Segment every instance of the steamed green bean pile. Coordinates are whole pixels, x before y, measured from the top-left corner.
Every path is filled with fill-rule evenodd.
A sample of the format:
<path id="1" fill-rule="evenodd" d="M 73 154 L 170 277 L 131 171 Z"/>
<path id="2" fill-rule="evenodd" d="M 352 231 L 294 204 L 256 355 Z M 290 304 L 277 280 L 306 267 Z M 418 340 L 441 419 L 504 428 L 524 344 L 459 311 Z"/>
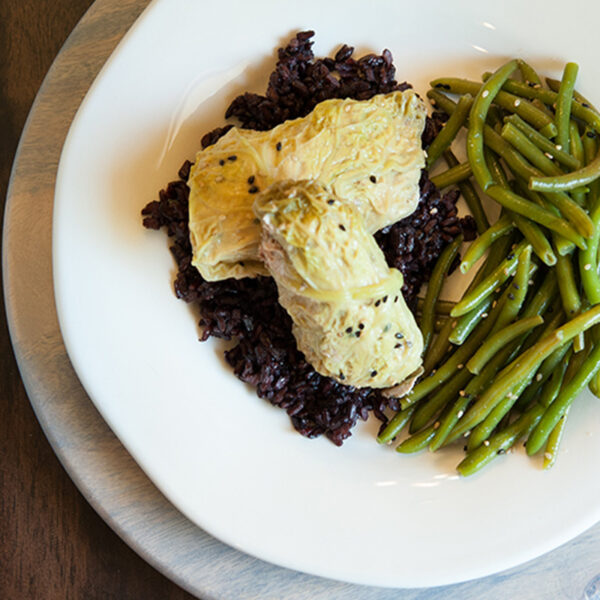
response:
<path id="1" fill-rule="evenodd" d="M 447 77 L 434 80 L 427 95 L 435 109 L 446 113 L 447 122 L 429 148 L 427 166 L 448 165 L 431 180 L 440 189 L 457 185 L 476 222 L 479 235 L 465 250 L 458 271 L 475 275 L 458 302 L 441 300 L 449 271 L 461 249 L 462 237 L 450 244 L 438 259 L 425 298 L 416 309 L 426 342 L 423 375 L 410 392 L 400 400 L 401 410 L 389 420 L 378 436 L 380 444 L 402 439 L 395 449 L 401 453 L 440 449 L 454 442 L 464 447 L 466 455 L 456 469 L 464 476 L 475 473 L 499 455 L 510 453 L 516 444 L 524 444 L 528 455 L 542 455 L 544 469 L 554 465 L 571 404 L 586 386 L 600 398 L 600 279 L 599 272 L 600 212 L 600 113 L 575 89 L 578 65 L 567 63 L 561 80 L 541 78 L 524 60 L 512 60 L 477 81 Z M 457 133 L 466 127 L 466 160 L 460 163 L 450 148 L 457 150 Z M 500 215 L 492 225 L 484 206 L 499 204 Z"/>

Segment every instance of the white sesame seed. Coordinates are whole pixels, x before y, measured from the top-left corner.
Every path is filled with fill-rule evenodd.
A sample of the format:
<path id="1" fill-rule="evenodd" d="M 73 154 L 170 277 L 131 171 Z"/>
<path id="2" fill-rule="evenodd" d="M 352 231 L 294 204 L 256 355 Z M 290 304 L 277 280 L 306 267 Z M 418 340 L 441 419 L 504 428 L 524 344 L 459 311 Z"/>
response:
<path id="1" fill-rule="evenodd" d="M 437 430 L 440 426 L 440 422 L 438 421 L 436 421 L 433 426 L 434 430 Z"/>
<path id="2" fill-rule="evenodd" d="M 549 460 L 550 460 L 554 457 L 553 456 L 550 452 L 546 452 L 545 454 L 544 452 L 544 457 Z"/>
<path id="3" fill-rule="evenodd" d="M 434 207 L 434 208 L 431 209 L 430 212 L 431 215 L 434 215 L 438 213 L 438 209 Z"/>
<path id="4" fill-rule="evenodd" d="M 559 331 L 556 332 L 556 336 L 558 340 L 562 340 L 564 337 L 564 332 L 559 330 Z"/>
<path id="5" fill-rule="evenodd" d="M 216 175 L 215 181 L 216 183 L 220 183 L 224 181 L 224 179 L 225 179 L 223 175 L 218 175 L 217 177 Z"/>
<path id="6" fill-rule="evenodd" d="M 465 392 L 464 390 L 460 390 L 459 392 L 459 396 L 463 397 L 465 396 Z"/>
<path id="7" fill-rule="evenodd" d="M 463 437 L 468 438 L 471 433 L 471 431 L 470 430 L 466 431 L 463 435 Z"/>
<path id="8" fill-rule="evenodd" d="M 548 152 L 545 152 L 544 154 L 547 158 L 551 159 L 555 158 Z"/>
<path id="9" fill-rule="evenodd" d="M 542 87 L 541 84 L 537 83 L 533 86 L 535 88 L 533 89 L 538 89 Z"/>
<path id="10" fill-rule="evenodd" d="M 589 271 L 592 267 L 592 265 L 588 263 L 584 265 L 584 270 Z"/>
<path id="11" fill-rule="evenodd" d="M 483 443 L 483 445 L 487 447 L 487 446 L 491 445 L 490 444 L 489 440 L 484 440 Z"/>
<path id="12" fill-rule="evenodd" d="M 488 90 L 484 90 L 482 93 L 482 97 L 485 98 L 489 95 L 489 91 Z"/>
<path id="13" fill-rule="evenodd" d="M 495 308 L 497 304 L 497 302 L 495 299 L 492 304 L 492 308 Z"/>
<path id="14" fill-rule="evenodd" d="M 562 146 L 561 144 L 557 144 L 555 147 L 558 151 L 562 150 Z"/>
<path id="15" fill-rule="evenodd" d="M 535 283 L 534 282 L 531 278 L 528 282 L 528 285 L 531 286 Z"/>
<path id="16" fill-rule="evenodd" d="M 543 379 L 543 375 L 541 373 L 537 373 L 535 378 L 538 382 L 542 380 Z"/>
<path id="17" fill-rule="evenodd" d="M 482 313 L 481 317 L 484 319 L 488 317 L 489 316 L 487 312 L 483 312 L 485 313 Z"/>
<path id="18" fill-rule="evenodd" d="M 504 274 L 504 275 L 508 277 L 510 274 L 510 272 L 508 268 L 505 268 L 503 272 Z"/>
<path id="19" fill-rule="evenodd" d="M 462 410 L 457 413 L 457 418 L 459 419 L 463 417 L 464 413 L 464 410 L 463 412 Z"/>
<path id="20" fill-rule="evenodd" d="M 461 363 L 457 365 L 457 369 L 462 369 L 464 368 L 464 364 Z"/>
<path id="21" fill-rule="evenodd" d="M 520 99 L 517 98 L 514 102 L 514 106 L 516 107 L 519 106 L 520 102 Z"/>

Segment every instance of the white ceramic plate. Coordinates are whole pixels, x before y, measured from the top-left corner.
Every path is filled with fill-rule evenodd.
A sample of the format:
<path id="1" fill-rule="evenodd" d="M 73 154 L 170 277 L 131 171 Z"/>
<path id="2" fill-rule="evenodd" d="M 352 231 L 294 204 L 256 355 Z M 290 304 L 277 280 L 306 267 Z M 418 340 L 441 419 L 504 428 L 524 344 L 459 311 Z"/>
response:
<path id="1" fill-rule="evenodd" d="M 377 423 L 362 424 L 341 450 L 324 439 L 308 441 L 294 432 L 285 413 L 268 405 L 234 377 L 222 358 L 222 344 L 197 342 L 196 315 L 171 292 L 174 267 L 164 235 L 142 229 L 139 210 L 173 177 L 184 158 L 193 157 L 203 133 L 220 124 L 227 103 L 242 90 L 264 91 L 276 48 L 298 30 L 316 29 L 316 55 L 326 55 L 344 42 L 357 46 L 357 53 L 391 48 L 399 75 L 424 93 L 431 78 L 442 75 L 475 76 L 514 55 L 524 56 L 542 71 L 558 76 L 566 59 L 581 63 L 580 89 L 591 98 L 600 98 L 595 56 L 586 49 L 600 10 L 582 1 L 570 3 L 570 11 L 554 12 L 548 2 L 372 2 L 367 5 L 352 1 L 281 3 L 270 1 L 211 3 L 192 0 L 155 0 L 112 56 L 81 106 L 65 145 L 58 175 L 53 233 L 56 298 L 64 340 L 79 377 L 105 419 L 145 471 L 172 502 L 195 523 L 233 547 L 280 565 L 332 578 L 380 586 L 435 586 L 482 576 L 522 563 L 572 538 L 599 520 L 600 404 L 587 394 L 572 409 L 560 459 L 551 473 L 520 453 L 502 458 L 475 478 L 458 479 L 453 468 L 461 457 L 454 452 L 404 457 L 374 443 Z"/>

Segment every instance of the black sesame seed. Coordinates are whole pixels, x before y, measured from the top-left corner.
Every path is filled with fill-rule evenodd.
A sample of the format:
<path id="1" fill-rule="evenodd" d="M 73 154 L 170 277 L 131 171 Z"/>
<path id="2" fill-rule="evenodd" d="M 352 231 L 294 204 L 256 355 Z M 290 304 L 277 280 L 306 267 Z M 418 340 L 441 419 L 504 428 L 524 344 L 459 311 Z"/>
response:
<path id="1" fill-rule="evenodd" d="M 515 298 L 514 294 L 510 293 L 508 295 L 508 299 L 510 300 L 514 300 Z"/>
<path id="2" fill-rule="evenodd" d="M 596 137 L 596 133 L 593 131 L 589 131 L 586 133 L 587 137 L 591 138 L 595 138 Z"/>
<path id="3" fill-rule="evenodd" d="M 254 185 L 250 187 L 248 191 L 250 194 L 254 194 L 258 192 L 259 190 L 260 189 L 256 186 Z"/>
<path id="4" fill-rule="evenodd" d="M 361 335 L 361 331 L 356 331 L 355 335 L 358 339 Z"/>
<path id="5" fill-rule="evenodd" d="M 244 266 L 244 262 L 243 261 L 239 261 L 239 262 L 238 264 L 243 267 Z"/>
<path id="6" fill-rule="evenodd" d="M 335 201 L 334 199 L 330 199 L 328 201 L 327 199 L 327 203 L 330 205 L 333 205 Z"/>
<path id="7" fill-rule="evenodd" d="M 400 298 L 397 296 L 395 296 L 394 300 L 395 304 L 398 300 Z"/>
<path id="8" fill-rule="evenodd" d="M 395 345 L 394 348 L 397 349 L 402 347 L 402 344 L 399 343 Z"/>
<path id="9" fill-rule="evenodd" d="M 248 184 L 253 184 L 255 180 L 255 176 L 253 175 L 251 175 L 247 180 Z"/>
<path id="10" fill-rule="evenodd" d="M 590 108 L 590 105 L 587 103 L 582 103 L 582 106 L 585 108 Z"/>
<path id="11" fill-rule="evenodd" d="M 376 370 L 372 370 L 370 375 L 372 376 L 370 377 L 375 377 L 377 375 L 377 371 Z"/>
<path id="12" fill-rule="evenodd" d="M 343 372 L 341 371 L 340 370 L 339 377 L 341 380 L 345 380 L 345 376 Z"/>
<path id="13" fill-rule="evenodd" d="M 499 450 L 498 448 L 497 454 L 501 455 L 506 453 L 505 449 L 501 448 Z"/>
<path id="14" fill-rule="evenodd" d="M 352 331 L 352 327 L 347 327 L 345 331 L 347 333 L 351 333 Z"/>
<path id="15" fill-rule="evenodd" d="M 520 289 L 520 288 L 519 284 L 515 283 L 513 283 L 513 287 L 518 290 Z"/>
<path id="16" fill-rule="evenodd" d="M 372 183 L 376 183 L 377 181 L 376 177 L 373 175 L 372 174 L 369 178 Z"/>
<path id="17" fill-rule="evenodd" d="M 508 260 L 512 260 L 514 258 L 514 254 L 512 253 L 508 255 L 507 258 Z"/>
<path id="18" fill-rule="evenodd" d="M 343 231 L 346 231 L 346 229 L 344 225 L 343 224 L 339 224 L 339 228 Z"/>
<path id="19" fill-rule="evenodd" d="M 219 159 L 219 165 L 222 166 L 225 164 L 225 160 L 221 159 L 220 161 Z"/>
<path id="20" fill-rule="evenodd" d="M 404 336 L 403 335 L 401 332 L 397 332 L 395 335 L 396 338 L 399 339 L 403 339 Z"/>
<path id="21" fill-rule="evenodd" d="M 232 161 L 232 162 L 237 160 L 237 156 L 235 155 L 231 155 L 227 157 L 227 160 Z"/>
<path id="22" fill-rule="evenodd" d="M 529 81 L 528 80 L 527 85 L 530 87 L 535 87 L 535 82 Z"/>
<path id="23" fill-rule="evenodd" d="M 281 142 L 277 142 L 276 146 L 276 150 L 279 151 L 281 151 L 282 147 L 282 143 Z"/>
<path id="24" fill-rule="evenodd" d="M 376 307 L 378 307 L 380 305 L 381 301 L 379 300 L 377 300 L 374 305 Z"/>
<path id="25" fill-rule="evenodd" d="M 364 325 L 363 323 L 359 323 L 358 327 L 360 330 L 364 329 Z"/>
<path id="26" fill-rule="evenodd" d="M 388 298 L 387 294 L 386 296 L 384 296 L 382 301 L 385 303 L 386 301 L 387 303 Z"/>
<path id="27" fill-rule="evenodd" d="M 467 450 L 467 448 L 466 444 L 463 448 L 463 449 L 466 453 Z"/>

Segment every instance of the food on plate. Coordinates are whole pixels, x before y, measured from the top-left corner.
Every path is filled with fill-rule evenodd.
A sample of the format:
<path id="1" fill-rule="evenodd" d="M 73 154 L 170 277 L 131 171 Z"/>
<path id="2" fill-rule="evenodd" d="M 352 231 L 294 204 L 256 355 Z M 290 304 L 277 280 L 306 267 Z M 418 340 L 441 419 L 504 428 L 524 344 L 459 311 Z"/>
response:
<path id="1" fill-rule="evenodd" d="M 458 465 L 459 474 L 470 475 L 523 440 L 528 454 L 542 453 L 545 468 L 554 464 L 572 402 L 587 387 L 600 398 L 600 276 L 597 269 L 600 235 L 600 113 L 574 88 L 578 65 L 567 63 L 561 80 L 543 79 L 523 60 L 511 60 L 492 73 L 483 73 L 481 82 L 445 77 L 434 80 L 427 95 L 437 108 L 447 112 L 449 129 L 439 134 L 438 157 L 442 152 L 450 168 L 431 179 L 440 189 L 457 183 L 477 220 L 481 235 L 467 250 L 459 268 L 463 274 L 480 265 L 474 277 L 458 302 L 450 305 L 438 302 L 442 287 L 435 274 L 443 274 L 454 245 L 441 254 L 423 305 L 424 312 L 434 308 L 443 321 L 424 355 L 424 376 L 401 402 L 402 407 L 380 433 L 379 442 L 391 442 L 407 427 L 409 432 L 396 449 L 405 454 L 428 448 L 433 451 L 452 443 L 465 444 L 466 457 Z M 461 126 L 467 126 L 466 161 L 460 164 L 447 149 Z M 470 182 L 471 177 L 487 197 L 501 206 L 500 218 L 489 227 L 481 199 Z M 434 317 L 428 312 L 426 320 L 429 332 Z"/>
<path id="2" fill-rule="evenodd" d="M 197 307 L 201 317 L 202 341 L 212 337 L 235 340 L 224 355 L 237 377 L 256 388 L 257 395 L 286 410 L 295 429 L 307 438 L 325 435 L 339 446 L 350 436 L 356 423 L 372 414 L 385 423 L 388 409 L 399 409 L 398 398 L 385 396 L 381 389 L 345 385 L 316 371 L 298 349 L 292 333 L 292 321 L 278 301 L 277 289 L 272 278 L 263 276 L 207 282 L 193 265 L 188 225 L 188 207 L 190 163 L 186 161 L 179 173 L 180 180 L 171 182 L 143 211 L 145 226 L 154 229 L 164 227 L 171 238 L 171 248 L 179 268 L 175 282 L 176 295 Z M 316 58 L 311 50 L 313 32 L 300 32 L 281 50 L 265 95 L 246 93 L 236 97 L 225 116 L 235 118 L 241 127 L 261 131 L 271 129 L 287 120 L 305 117 L 321 102 L 334 98 L 348 98 L 364 101 L 378 95 L 409 90 L 410 85 L 395 81 L 395 68 L 389 51 L 355 58 L 351 47 L 344 45 L 331 57 Z M 420 199 L 413 213 L 377 232 L 375 238 L 389 265 L 403 273 L 402 292 L 411 310 L 416 310 L 417 293 L 430 274 L 436 259 L 445 246 L 461 233 L 467 238 L 474 236 L 474 222 L 470 217 L 460 218 L 456 210 L 457 191 L 440 194 L 422 171 L 418 186 Z M 424 149 L 431 142 L 443 119 L 440 112 L 426 118 L 421 142 Z M 201 147 L 209 148 L 232 128 L 230 124 L 205 134 Z"/>
<path id="3" fill-rule="evenodd" d="M 362 217 L 368 231 L 373 233 L 413 212 L 418 202 L 420 173 L 424 165 L 424 153 L 421 142 L 426 116 L 424 103 L 412 89 L 377 95 L 368 100 L 332 99 L 319 103 L 307 116 L 287 121 L 267 131 L 256 131 L 233 127 L 214 144 L 198 152 L 189 176 L 189 226 L 194 255 L 193 263 L 206 280 L 249 277 L 268 274 L 257 254 L 261 228 L 252 210 L 255 197 L 275 182 L 285 180 L 316 180 L 325 185 L 342 200 L 353 205 Z"/>
<path id="4" fill-rule="evenodd" d="M 254 210 L 261 223 L 262 232 L 259 255 L 278 286 L 279 301 L 292 318 L 294 335 L 299 349 L 318 372 L 344 384 L 358 387 L 393 388 L 414 374 L 421 365 L 422 335 L 402 295 L 403 278 L 401 272 L 387 265 L 384 254 L 369 231 L 366 216 L 353 204 L 344 201 L 319 182 L 290 180 L 274 184 L 255 199 Z"/>

